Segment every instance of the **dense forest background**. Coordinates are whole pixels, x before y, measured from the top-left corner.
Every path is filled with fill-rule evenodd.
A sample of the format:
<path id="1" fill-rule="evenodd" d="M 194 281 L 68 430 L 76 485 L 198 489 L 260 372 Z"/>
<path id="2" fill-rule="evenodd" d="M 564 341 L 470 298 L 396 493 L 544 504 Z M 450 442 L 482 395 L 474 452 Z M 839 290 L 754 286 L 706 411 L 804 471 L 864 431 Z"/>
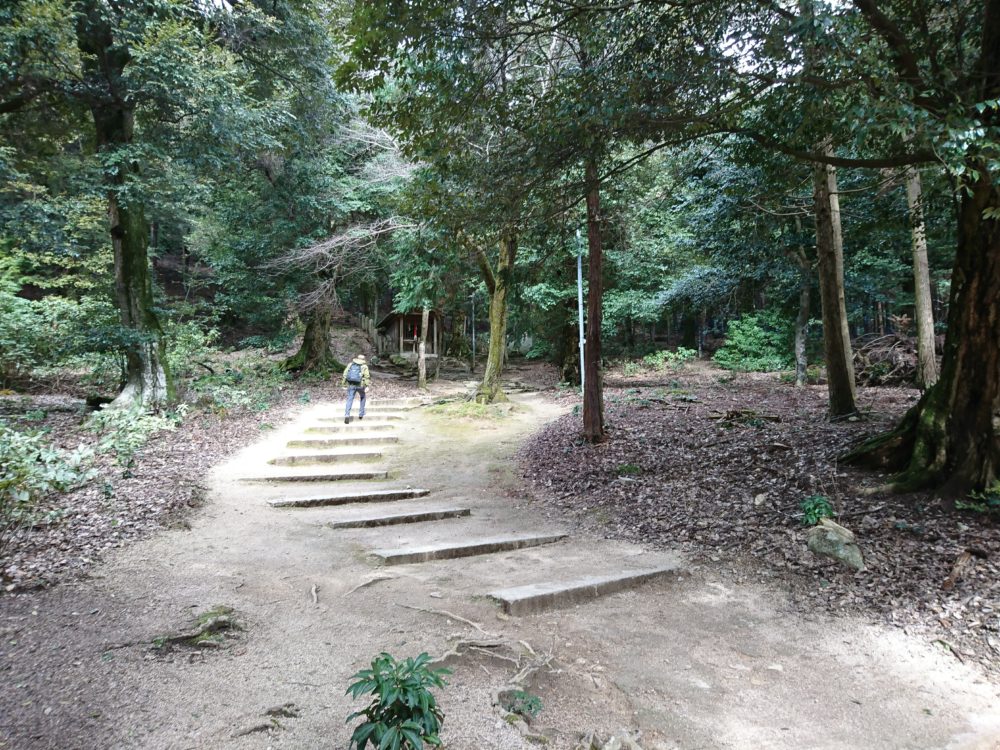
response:
<path id="1" fill-rule="evenodd" d="M 184 418 L 177 405 L 253 398 L 248 379 L 327 374 L 342 367 L 330 349 L 330 326 L 343 316 L 435 309 L 448 320 L 447 355 L 468 361 L 475 309 L 479 311 L 483 402 L 502 398 L 501 368 L 512 355 L 551 361 L 569 384 L 585 380 L 583 435 L 603 441 L 602 370 L 611 362 L 634 369 L 696 354 L 733 369 L 787 371 L 790 382 L 827 382 L 832 420 L 857 415 L 855 384 L 911 383 L 925 394 L 898 427 L 848 458 L 898 472 L 898 486 L 940 485 L 998 496 L 1000 379 L 1000 192 L 997 185 L 1000 96 L 1000 2 L 876 2 L 471 2 L 196 1 L 11 0 L 0 11 L 0 378 L 9 390 L 62 390 Z M 295 342 L 285 361 L 217 371 L 208 356 L 221 350 L 284 349 Z M 577 255 L 583 256 L 587 346 L 582 364 L 577 347 Z M 25 436 L 4 426 L 9 445 Z"/>

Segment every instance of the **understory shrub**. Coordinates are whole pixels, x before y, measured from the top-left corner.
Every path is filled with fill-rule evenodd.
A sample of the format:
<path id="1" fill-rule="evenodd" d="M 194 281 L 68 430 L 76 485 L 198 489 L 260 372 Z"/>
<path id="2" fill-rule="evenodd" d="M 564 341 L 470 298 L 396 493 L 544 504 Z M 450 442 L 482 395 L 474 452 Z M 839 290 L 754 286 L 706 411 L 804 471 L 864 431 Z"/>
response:
<path id="1" fill-rule="evenodd" d="M 676 369 L 697 356 L 697 351 L 681 346 L 674 351 L 666 350 L 658 350 L 643 357 L 643 363 L 649 367 L 664 369 L 669 368 Z"/>
<path id="2" fill-rule="evenodd" d="M 207 408 L 220 415 L 243 409 L 263 411 L 269 408 L 271 398 L 292 377 L 280 365 L 257 354 L 251 354 L 231 363 L 219 372 L 205 372 L 191 380 L 188 387 L 191 393 L 196 395 L 195 402 L 200 406 Z"/>
<path id="3" fill-rule="evenodd" d="M 42 433 L 19 432 L 0 420 L 0 555 L 14 534 L 20 529 L 47 520 L 38 513 L 38 503 L 45 495 L 55 492 L 65 492 L 88 481 L 95 475 L 89 466 L 93 455 L 91 451 L 82 447 L 70 452 L 50 446 Z"/>
<path id="4" fill-rule="evenodd" d="M 17 380 L 28 377 L 36 369 L 65 366 L 101 369 L 108 365 L 118 371 L 118 381 L 124 382 L 125 352 L 129 334 L 118 322 L 117 312 L 109 302 L 95 298 L 85 298 L 79 302 L 55 296 L 36 301 L 20 298 L 8 287 L 0 287 L 0 385 L 7 387 Z"/>
<path id="5" fill-rule="evenodd" d="M 746 315 L 729 323 L 724 345 L 713 356 L 714 361 L 725 369 L 748 371 L 770 372 L 788 368 L 793 363 L 792 348 L 792 332 L 790 324 L 776 311 L 764 311 Z"/>
<path id="6" fill-rule="evenodd" d="M 98 451 L 112 453 L 126 476 L 130 476 L 137 451 L 156 433 L 167 430 L 173 430 L 183 417 L 183 407 L 176 413 L 166 416 L 147 413 L 141 406 L 128 409 L 106 408 L 94 413 L 87 421 L 87 428 L 99 436 Z"/>
<path id="7" fill-rule="evenodd" d="M 216 328 L 204 328 L 195 321 L 180 322 L 168 321 L 163 328 L 166 341 L 166 360 L 173 378 L 185 378 L 200 370 L 204 370 L 205 363 L 218 353 L 214 346 L 220 335 Z"/>
<path id="8" fill-rule="evenodd" d="M 370 669 L 361 670 L 352 677 L 355 681 L 345 691 L 355 699 L 361 696 L 371 695 L 367 708 L 352 713 L 347 719 L 348 723 L 359 717 L 366 719 L 352 732 L 349 747 L 363 750 L 370 746 L 379 750 L 421 750 L 426 746 L 441 746 L 439 735 L 444 715 L 430 689 L 445 687 L 444 675 L 450 672 L 446 669 L 433 669 L 429 667 L 430 658 L 427 652 L 400 662 L 384 651 L 372 661 Z"/>

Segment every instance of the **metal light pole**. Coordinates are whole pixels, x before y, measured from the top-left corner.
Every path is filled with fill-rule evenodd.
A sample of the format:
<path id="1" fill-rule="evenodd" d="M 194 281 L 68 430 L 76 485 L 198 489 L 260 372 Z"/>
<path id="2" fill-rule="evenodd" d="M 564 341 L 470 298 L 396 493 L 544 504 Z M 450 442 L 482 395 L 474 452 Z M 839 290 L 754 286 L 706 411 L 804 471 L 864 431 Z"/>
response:
<path id="1" fill-rule="evenodd" d="M 583 290 L 582 263 L 582 253 L 583 247 L 581 233 L 578 228 L 576 232 L 578 246 L 577 265 L 578 289 L 578 320 L 579 342 L 579 367 L 581 382 L 581 393 L 583 393 L 585 380 L 584 367 L 584 348 L 585 344 L 584 331 Z"/>

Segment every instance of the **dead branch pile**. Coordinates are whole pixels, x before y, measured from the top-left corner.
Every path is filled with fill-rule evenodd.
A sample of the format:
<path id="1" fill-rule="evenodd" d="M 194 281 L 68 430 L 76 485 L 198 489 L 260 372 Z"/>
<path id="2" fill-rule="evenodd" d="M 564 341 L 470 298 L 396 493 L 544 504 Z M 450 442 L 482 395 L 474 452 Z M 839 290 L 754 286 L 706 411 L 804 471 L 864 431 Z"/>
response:
<path id="1" fill-rule="evenodd" d="M 858 384 L 865 386 L 895 386 L 914 383 L 917 369 L 917 355 L 916 340 L 909 336 L 897 333 L 882 335 L 878 334 L 861 337 L 855 341 L 854 366 Z"/>

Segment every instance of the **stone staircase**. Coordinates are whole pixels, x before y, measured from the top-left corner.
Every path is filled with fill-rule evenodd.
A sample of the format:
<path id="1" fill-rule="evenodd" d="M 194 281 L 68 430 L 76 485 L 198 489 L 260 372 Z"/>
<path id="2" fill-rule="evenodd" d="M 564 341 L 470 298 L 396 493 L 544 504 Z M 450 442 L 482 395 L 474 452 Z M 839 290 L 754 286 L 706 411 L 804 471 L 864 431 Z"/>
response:
<path id="1" fill-rule="evenodd" d="M 317 415 L 284 445 L 283 451 L 267 460 L 267 469 L 258 476 L 244 477 L 244 481 L 273 483 L 284 487 L 317 486 L 319 493 L 299 495 L 290 492 L 266 502 L 283 513 L 301 509 L 336 509 L 335 517 L 318 518 L 320 524 L 339 533 L 356 535 L 366 530 L 399 527 L 412 529 L 409 535 L 398 534 L 392 546 L 373 545 L 375 538 L 384 543 L 386 535 L 347 538 L 366 549 L 370 560 L 385 566 L 421 566 L 449 560 L 468 559 L 459 570 L 469 578 L 471 594 L 490 598 L 510 615 L 522 615 L 557 607 L 576 605 L 675 573 L 679 564 L 676 558 L 661 559 L 659 565 L 639 567 L 610 555 L 608 561 L 580 549 L 565 532 L 517 529 L 516 519 L 504 518 L 495 525 L 482 505 L 476 510 L 459 500 L 404 484 L 405 478 L 390 469 L 394 455 L 419 449 L 419 445 L 409 444 L 399 434 L 423 403 L 418 399 L 369 401 L 363 421 L 354 416 L 347 425 L 341 416 Z M 391 479 L 391 485 L 364 486 L 356 483 Z M 552 547 L 552 552 L 534 557 L 532 551 Z M 345 485 L 345 491 L 337 491 L 337 484 Z M 481 524 L 469 526 L 479 516 Z M 483 533 L 484 523 L 491 533 Z M 494 564 L 479 564 L 492 559 Z"/>

